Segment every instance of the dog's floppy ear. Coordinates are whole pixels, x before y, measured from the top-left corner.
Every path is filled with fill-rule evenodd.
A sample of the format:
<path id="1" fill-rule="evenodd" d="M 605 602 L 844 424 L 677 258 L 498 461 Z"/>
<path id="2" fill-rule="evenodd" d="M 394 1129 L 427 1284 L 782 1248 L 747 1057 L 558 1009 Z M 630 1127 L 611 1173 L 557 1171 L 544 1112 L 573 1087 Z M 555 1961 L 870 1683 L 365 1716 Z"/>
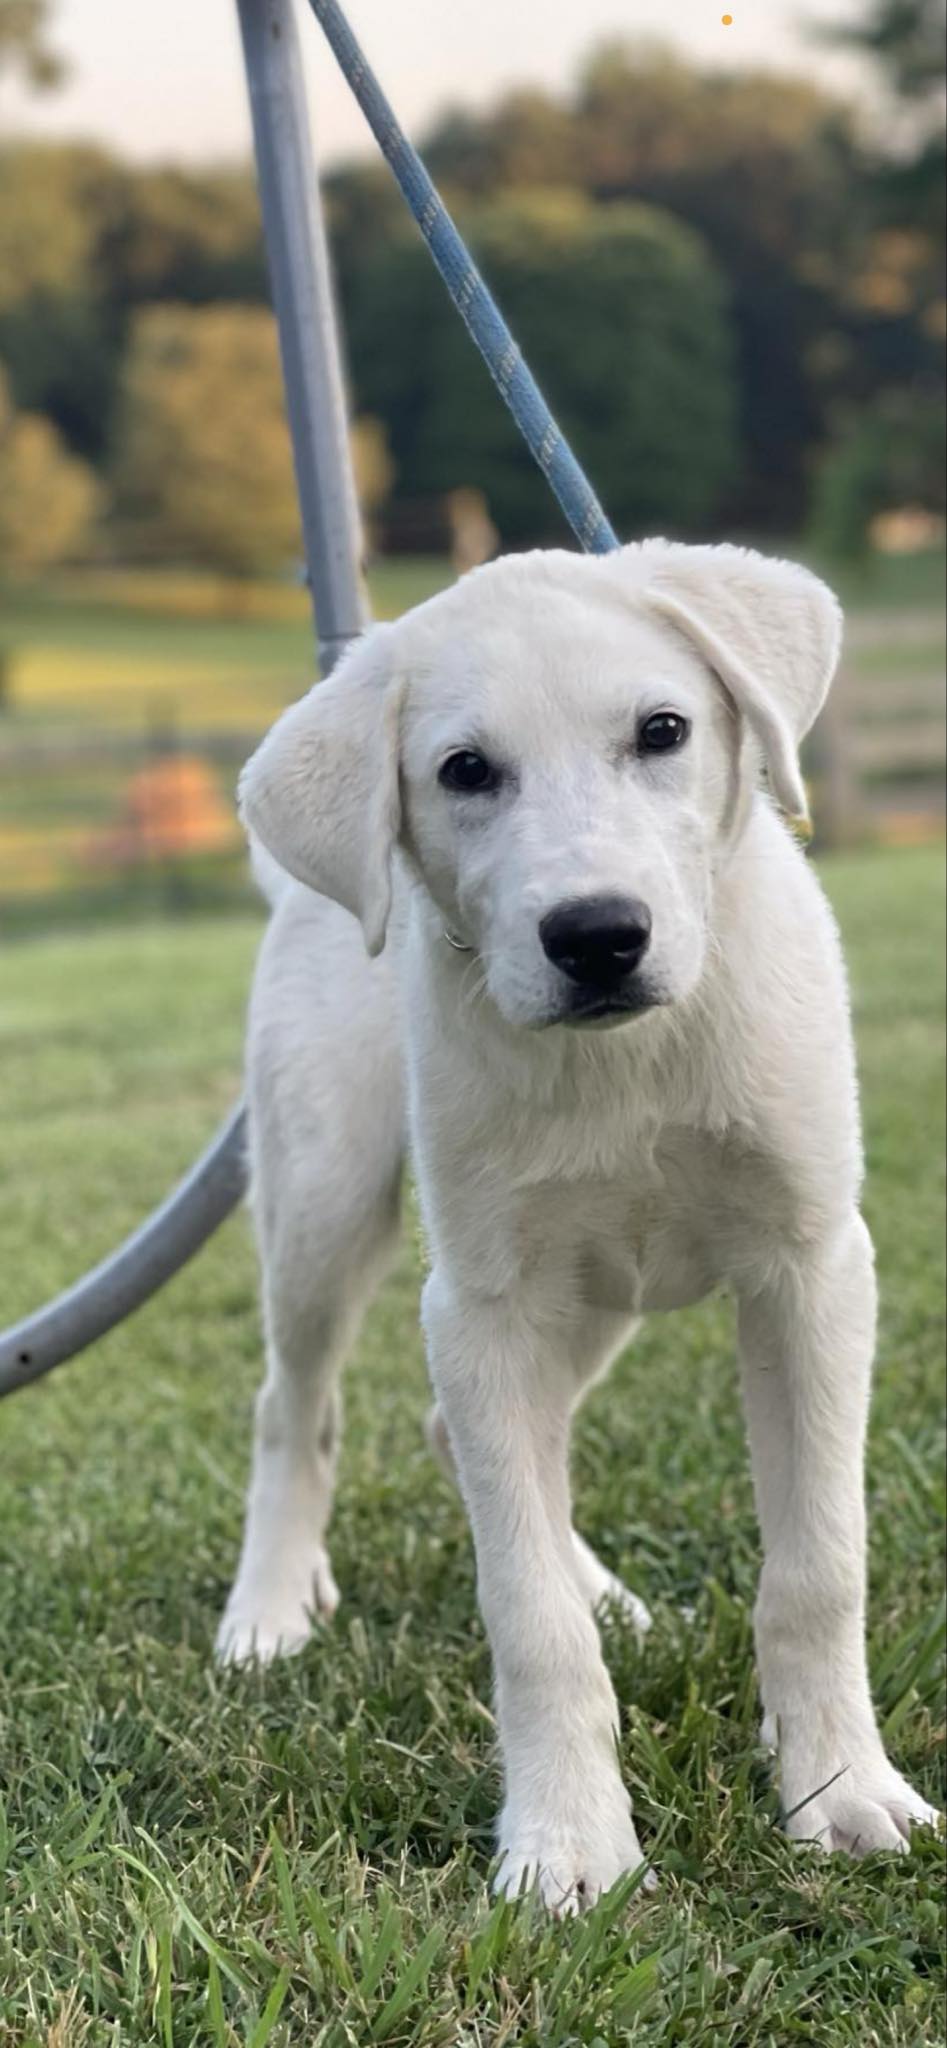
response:
<path id="1" fill-rule="evenodd" d="M 731 546 L 697 547 L 644 543 L 639 555 L 642 594 L 650 606 L 682 631 L 715 672 L 762 747 L 774 796 L 786 812 L 801 822 L 809 817 L 798 759 L 798 747 L 822 707 L 839 659 L 842 633 L 842 611 L 829 588 L 804 567 Z"/>
<path id="2" fill-rule="evenodd" d="M 282 714 L 243 770 L 238 788 L 242 820 L 283 868 L 310 887 L 340 903 L 360 920 L 368 953 L 375 956 L 383 946 L 391 899 L 391 862 L 399 828 L 398 721 L 401 691 L 393 675 L 393 626 L 376 625 L 349 647 L 330 676 Z"/>

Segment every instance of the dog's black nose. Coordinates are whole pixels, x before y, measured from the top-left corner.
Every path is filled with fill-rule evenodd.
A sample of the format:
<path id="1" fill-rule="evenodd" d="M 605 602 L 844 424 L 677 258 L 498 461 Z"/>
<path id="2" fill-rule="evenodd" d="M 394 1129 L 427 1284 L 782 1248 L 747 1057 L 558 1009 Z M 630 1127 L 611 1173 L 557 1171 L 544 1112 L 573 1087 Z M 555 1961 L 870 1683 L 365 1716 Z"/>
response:
<path id="1" fill-rule="evenodd" d="M 648 907 L 642 900 L 615 895 L 603 895 L 572 900 L 551 911 L 540 921 L 539 934 L 543 948 L 550 961 L 574 982 L 605 990 L 616 987 L 637 967 L 649 945 L 652 921 Z"/>

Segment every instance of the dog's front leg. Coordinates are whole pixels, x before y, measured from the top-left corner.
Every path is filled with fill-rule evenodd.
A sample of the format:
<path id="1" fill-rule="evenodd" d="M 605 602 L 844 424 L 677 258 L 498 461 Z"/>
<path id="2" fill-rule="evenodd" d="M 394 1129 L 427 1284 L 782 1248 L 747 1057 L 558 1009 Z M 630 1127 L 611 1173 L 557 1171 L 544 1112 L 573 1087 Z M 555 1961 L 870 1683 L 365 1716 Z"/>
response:
<path id="1" fill-rule="evenodd" d="M 517 1301 L 488 1301 L 457 1289 L 436 1271 L 425 1289 L 423 1316 L 432 1378 L 444 1416 L 475 1542 L 480 1601 L 493 1653 L 506 1796 L 500 1824 L 498 1888 L 514 1896 L 524 1885 L 537 1884 L 546 1903 L 558 1912 L 575 1911 L 643 1861 L 616 1757 L 617 1709 L 584 1586 L 577 1569 L 571 1525 L 568 1472 L 569 1417 L 574 1388 L 555 1328 Z"/>
<path id="2" fill-rule="evenodd" d="M 936 1815 L 887 1761 L 870 1699 L 865 1650 L 865 1523 L 863 1464 L 875 1322 L 875 1293 L 871 1244 L 865 1226 L 856 1214 L 833 1241 L 787 1260 L 762 1289 L 744 1294 L 739 1307 L 742 1368 L 764 1559 L 755 1623 L 766 1736 L 779 1751 L 782 1804 L 789 1834 L 857 1855 L 905 1847 L 912 1823 L 935 1821 Z"/>

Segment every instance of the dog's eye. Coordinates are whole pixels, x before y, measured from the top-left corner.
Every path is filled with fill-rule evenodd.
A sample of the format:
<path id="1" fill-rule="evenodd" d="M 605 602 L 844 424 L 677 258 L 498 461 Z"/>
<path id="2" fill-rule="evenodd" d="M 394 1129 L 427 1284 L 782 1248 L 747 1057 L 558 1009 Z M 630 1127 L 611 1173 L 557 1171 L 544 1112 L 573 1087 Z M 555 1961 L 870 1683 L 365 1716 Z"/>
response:
<path id="1" fill-rule="evenodd" d="M 638 744 L 641 752 L 668 752 L 680 747 L 687 738 L 690 728 L 688 720 L 680 714 L 662 711 L 651 715 L 642 723 L 638 733 Z"/>
<path id="2" fill-rule="evenodd" d="M 483 755 L 474 750 L 458 750 L 444 761 L 439 771 L 439 780 L 443 787 L 458 793 L 482 793 L 495 789 L 499 779 L 497 772 Z"/>

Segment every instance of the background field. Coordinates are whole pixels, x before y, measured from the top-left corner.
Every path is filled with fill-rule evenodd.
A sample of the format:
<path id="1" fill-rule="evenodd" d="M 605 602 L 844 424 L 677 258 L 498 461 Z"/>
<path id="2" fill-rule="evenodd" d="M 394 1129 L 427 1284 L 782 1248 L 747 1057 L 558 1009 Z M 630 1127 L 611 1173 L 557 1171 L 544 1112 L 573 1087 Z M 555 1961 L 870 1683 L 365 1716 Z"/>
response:
<path id="1" fill-rule="evenodd" d="M 243 848 L 232 801 L 238 769 L 278 711 L 306 688 L 315 671 L 307 594 L 288 585 L 250 585 L 236 596 L 206 576 L 118 571 L 6 591 L 0 616 L 0 933 L 128 911 L 246 906 Z M 942 832 L 945 800 L 943 561 L 933 552 L 905 558 L 875 557 L 869 573 L 841 576 L 850 615 L 842 674 L 808 752 L 816 818 L 824 845 L 876 837 L 904 842 Z M 381 618 L 394 615 L 451 580 L 447 560 L 421 558 L 379 563 L 371 578 L 372 609 Z M 154 844 L 140 824 L 129 834 L 129 806 L 156 763 L 164 776 L 162 811 L 174 844 Z"/>
<path id="2" fill-rule="evenodd" d="M 306 591 L 288 584 L 252 585 L 236 593 L 206 575 L 116 572 L 65 578 L 51 586 L 9 588 L 0 597 L 0 935 L 67 918 L 108 916 L 116 911 L 249 903 L 233 790 L 239 767 L 279 710 L 308 687 L 316 672 L 311 612 Z M 188 848 L 194 794 L 182 784 L 176 799 L 184 834 L 172 856 L 137 839 L 124 858 L 113 849 L 140 772 L 156 762 L 179 762 L 197 761 L 215 806 L 215 828 L 207 849 Z M 422 560 L 380 566 L 372 579 L 372 603 L 379 616 L 391 616 L 440 587 L 452 575 L 447 561 Z"/>
<path id="3" fill-rule="evenodd" d="M 654 1323 L 583 1413 L 575 1460 L 578 1523 L 656 1609 L 647 1650 L 611 1628 L 607 1650 L 624 1708 L 622 1749 L 642 1831 L 664 1880 L 651 1903 L 610 1902 L 582 1924 L 552 1929 L 486 1899 L 495 1784 L 488 1665 L 463 1514 L 423 1448 L 424 1377 L 416 1317 L 419 1253 L 411 1229 L 400 1268 L 371 1315 L 348 1380 L 348 1423 L 332 1549 L 345 1604 L 301 1659 L 265 1673 L 217 1674 L 211 1637 L 236 1556 L 259 1347 L 252 1252 L 242 1216 L 159 1299 L 92 1353 L 0 1409 L 0 1628 L 6 1648 L 0 1694 L 3 1867 L 0 2033 L 5 2048 L 184 2048 L 191 2043 L 419 2048 L 684 2043 L 756 2048 L 789 2042 L 910 2047 L 941 2041 L 942 1846 L 928 1837 L 907 1863 L 823 1864 L 783 1843 L 757 1732 L 749 1621 L 757 1548 L 737 1406 L 730 1312 L 720 1303 Z M 34 939 L 7 951 L 0 1008 L 1 1325 L 100 1256 L 191 1158 L 237 1087 L 242 1009 L 259 923 L 249 915 Z M 862 1060 L 869 1163 L 867 1210 L 877 1240 L 884 1301 L 869 1475 L 872 1518 L 871 1655 L 879 1706 L 896 1760 L 937 1798 L 943 1751 L 942 1654 L 942 863 L 939 851 L 920 849 L 834 859 L 823 870 L 848 938 Z"/>

